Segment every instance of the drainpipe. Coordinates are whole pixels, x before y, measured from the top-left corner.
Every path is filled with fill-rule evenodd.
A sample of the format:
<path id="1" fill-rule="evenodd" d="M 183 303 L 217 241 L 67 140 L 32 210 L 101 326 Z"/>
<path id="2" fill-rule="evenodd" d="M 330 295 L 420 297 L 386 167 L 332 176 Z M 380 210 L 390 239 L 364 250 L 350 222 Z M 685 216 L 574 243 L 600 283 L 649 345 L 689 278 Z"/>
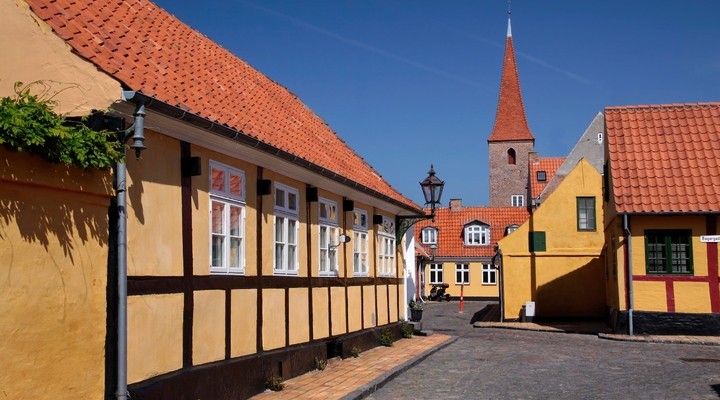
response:
<path id="1" fill-rule="evenodd" d="M 632 237 L 629 225 L 629 218 L 627 214 L 623 214 L 623 228 L 625 236 L 626 247 L 625 262 L 627 270 L 628 294 L 628 329 L 629 335 L 634 335 L 633 318 L 634 298 L 633 294 L 632 261 L 632 243 L 631 241 Z"/>
<path id="2" fill-rule="evenodd" d="M 492 259 L 492 264 L 496 264 L 499 271 L 499 298 L 500 318 L 500 322 L 504 322 L 504 281 L 503 277 L 502 254 L 501 250 L 499 249 L 499 245 L 495 245 L 495 254 Z"/>
<path id="3" fill-rule="evenodd" d="M 115 170 L 115 186 L 117 202 L 118 222 L 117 242 L 118 278 L 118 318 L 117 347 L 118 353 L 117 370 L 117 384 L 116 399 L 129 399 L 127 388 L 127 231 L 126 194 L 127 190 L 126 183 L 126 165 L 124 161 L 116 163 Z M 133 125 L 124 131 L 121 139 L 125 144 L 132 136 L 133 142 L 130 147 L 135 150 L 136 158 L 140 158 L 141 151 L 145 149 L 144 142 L 144 122 L 145 112 L 143 103 L 138 103 L 134 115 L 135 119 Z M 131 100 L 136 92 L 123 91 L 123 100 Z"/>

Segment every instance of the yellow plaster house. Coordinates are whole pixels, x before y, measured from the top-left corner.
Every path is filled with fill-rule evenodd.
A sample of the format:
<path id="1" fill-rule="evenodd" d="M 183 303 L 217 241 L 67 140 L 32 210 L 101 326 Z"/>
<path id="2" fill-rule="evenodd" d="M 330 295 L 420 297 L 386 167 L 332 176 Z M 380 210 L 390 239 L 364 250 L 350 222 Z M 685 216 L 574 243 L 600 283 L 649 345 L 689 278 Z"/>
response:
<path id="1" fill-rule="evenodd" d="M 602 176 L 587 160 L 581 159 L 544 202 L 518 229 L 499 241 L 499 265 L 502 289 L 501 312 L 505 320 L 521 319 L 523 310 L 527 302 L 534 302 L 536 319 L 582 318 L 602 318 L 605 313 L 605 272 L 602 252 L 604 241 L 602 226 Z"/>
<path id="2" fill-rule="evenodd" d="M 78 116 L 102 109 L 110 122 L 125 118 L 125 126 L 143 134 L 146 148 L 139 160 L 129 154 L 125 164 L 110 171 L 86 171 L 46 163 L 37 157 L 0 147 L 0 337 L 0 387 L 7 398 L 51 399 L 61 396 L 82 399 L 123 398 L 245 398 L 264 390 L 263 381 L 270 376 L 291 377 L 315 368 L 313 359 L 347 355 L 351 347 L 365 349 L 376 345 L 378 330 L 391 327 L 398 338 L 397 321 L 406 315 L 405 264 L 414 265 L 414 248 L 396 233 L 396 216 L 421 214 L 422 209 L 398 192 L 289 91 L 147 0 L 46 1 L 0 1 L 0 29 L 5 45 L 0 71 L 0 96 L 12 96 L 14 82 L 44 81 L 56 92 L 59 113 Z M 113 172 L 127 170 L 127 176 L 113 188 Z M 127 220 L 126 238 L 119 235 L 119 223 Z M 126 192 L 127 207 L 114 202 Z M 127 324 L 119 322 L 126 304 Z"/>

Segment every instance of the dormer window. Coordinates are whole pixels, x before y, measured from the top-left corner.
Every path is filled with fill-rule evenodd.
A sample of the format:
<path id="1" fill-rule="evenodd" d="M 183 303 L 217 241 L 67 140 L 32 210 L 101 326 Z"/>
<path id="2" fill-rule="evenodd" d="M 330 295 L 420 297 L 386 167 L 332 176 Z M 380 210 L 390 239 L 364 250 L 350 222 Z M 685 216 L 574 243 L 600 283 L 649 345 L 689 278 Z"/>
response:
<path id="1" fill-rule="evenodd" d="M 464 239 L 465 245 L 472 246 L 476 246 L 489 245 L 490 241 L 490 226 L 482 223 L 477 222 L 475 223 L 469 224 L 465 227 L 464 234 Z"/>
<path id="2" fill-rule="evenodd" d="M 515 165 L 516 163 L 516 151 L 512 148 L 510 148 L 507 152 L 507 156 L 508 164 Z"/>
<path id="3" fill-rule="evenodd" d="M 424 228 L 422 231 L 422 235 L 421 239 L 423 244 L 437 244 L 437 234 L 438 232 L 436 228 L 428 227 L 429 228 Z"/>
<path id="4" fill-rule="evenodd" d="M 505 236 L 506 236 L 518 229 L 519 226 L 516 224 L 511 224 L 505 228 Z"/>

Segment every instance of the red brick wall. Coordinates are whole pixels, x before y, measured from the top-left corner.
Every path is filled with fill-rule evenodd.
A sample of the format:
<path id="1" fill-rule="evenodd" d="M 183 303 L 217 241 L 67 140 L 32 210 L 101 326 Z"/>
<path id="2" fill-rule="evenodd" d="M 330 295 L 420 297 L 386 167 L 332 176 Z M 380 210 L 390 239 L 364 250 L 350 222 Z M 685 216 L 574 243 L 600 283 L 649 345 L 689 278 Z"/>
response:
<path id="1" fill-rule="evenodd" d="M 534 151 L 534 141 L 505 141 L 501 142 L 489 142 L 489 173 L 490 188 L 489 198 L 491 207 L 503 207 L 512 206 L 511 199 L 513 195 L 524 195 L 524 204 L 527 206 L 528 163 L 529 153 Z M 515 164 L 508 164 L 508 151 L 510 148 L 514 149 L 516 154 L 515 159 Z"/>

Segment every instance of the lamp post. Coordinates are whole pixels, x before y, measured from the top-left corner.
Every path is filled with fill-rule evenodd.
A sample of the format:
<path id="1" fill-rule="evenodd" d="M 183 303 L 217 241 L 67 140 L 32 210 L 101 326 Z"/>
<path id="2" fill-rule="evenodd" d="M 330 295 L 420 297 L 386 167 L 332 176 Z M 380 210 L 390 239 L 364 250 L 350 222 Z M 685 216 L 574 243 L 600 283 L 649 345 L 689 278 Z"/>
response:
<path id="1" fill-rule="evenodd" d="M 431 210 L 431 214 L 411 215 L 400 215 L 396 216 L 396 242 L 399 246 L 400 241 L 409 228 L 419 221 L 429 219 L 434 219 L 434 213 L 436 205 L 440 204 L 443 190 L 445 182 L 436 177 L 433 165 L 431 165 L 428 175 L 420 184 L 425 200 L 425 205 L 429 205 Z"/>

